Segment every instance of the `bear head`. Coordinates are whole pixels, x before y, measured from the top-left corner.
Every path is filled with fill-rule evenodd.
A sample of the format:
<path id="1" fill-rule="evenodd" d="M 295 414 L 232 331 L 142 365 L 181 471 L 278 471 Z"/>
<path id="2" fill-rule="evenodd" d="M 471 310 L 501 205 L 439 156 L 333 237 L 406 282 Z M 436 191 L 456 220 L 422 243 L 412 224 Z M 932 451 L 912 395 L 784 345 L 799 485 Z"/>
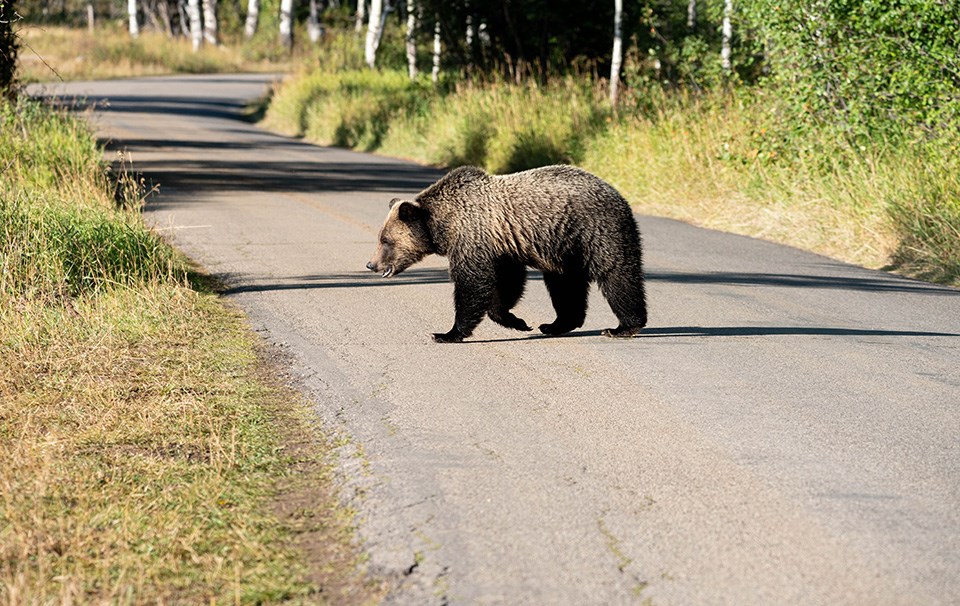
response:
<path id="1" fill-rule="evenodd" d="M 381 273 L 383 277 L 387 278 L 398 274 L 427 255 L 435 252 L 427 221 L 428 212 L 415 202 L 397 199 L 393 199 L 390 203 L 387 217 L 379 234 L 378 245 L 375 255 L 366 265 L 368 269 Z"/>

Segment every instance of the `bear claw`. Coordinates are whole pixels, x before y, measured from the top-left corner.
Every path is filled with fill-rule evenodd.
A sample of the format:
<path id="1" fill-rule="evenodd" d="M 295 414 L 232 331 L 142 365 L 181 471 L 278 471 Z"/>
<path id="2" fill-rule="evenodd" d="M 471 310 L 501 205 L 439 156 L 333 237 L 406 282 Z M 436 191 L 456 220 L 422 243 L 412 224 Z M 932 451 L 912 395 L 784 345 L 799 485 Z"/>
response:
<path id="1" fill-rule="evenodd" d="M 564 334 L 580 327 L 576 325 L 567 325 L 554 322 L 555 323 L 541 324 L 539 327 L 540 332 L 544 334 L 554 336 Z"/>
<path id="2" fill-rule="evenodd" d="M 433 333 L 433 340 L 438 343 L 458 343 L 463 341 L 463 337 L 458 333 L 454 331 L 451 331 L 447 333 Z"/>
<path id="3" fill-rule="evenodd" d="M 499 312 L 491 312 L 488 314 L 491 319 L 498 324 L 507 328 L 514 329 L 520 331 L 530 331 L 533 329 L 524 320 L 507 311 L 503 311 Z"/>
<path id="4" fill-rule="evenodd" d="M 612 338 L 630 338 L 640 333 L 643 327 L 634 327 L 621 327 L 604 329 L 601 333 L 604 336 Z"/>

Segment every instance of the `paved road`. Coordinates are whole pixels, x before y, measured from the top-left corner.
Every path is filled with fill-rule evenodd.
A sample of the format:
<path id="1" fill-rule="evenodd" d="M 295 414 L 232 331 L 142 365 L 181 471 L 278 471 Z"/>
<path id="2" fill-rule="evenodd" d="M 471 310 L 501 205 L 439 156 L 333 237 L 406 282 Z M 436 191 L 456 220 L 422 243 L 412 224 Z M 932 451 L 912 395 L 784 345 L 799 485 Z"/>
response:
<path id="1" fill-rule="evenodd" d="M 444 260 L 436 257 L 390 281 L 364 270 L 390 198 L 416 192 L 439 175 L 434 170 L 391 159 L 313 146 L 266 133 L 236 118 L 243 101 L 261 93 L 268 78 L 255 76 L 157 78 L 60 86 L 60 90 L 110 102 L 93 117 L 104 138 L 130 150 L 138 167 L 162 185 L 146 215 L 183 250 L 226 281 L 226 296 L 247 311 L 254 326 L 287 351 L 328 426 L 345 436 L 340 463 L 374 570 L 395 579 L 390 601 L 403 604 L 935 604 L 960 604 L 960 291 L 889 276 L 776 245 L 641 216 L 649 276 L 650 328 L 637 340 L 611 340 L 598 335 L 615 320 L 595 291 L 585 327 L 566 338 L 539 338 L 483 323 L 468 344 L 436 345 L 427 335 L 449 329 L 454 311 Z M 532 324 L 553 320 L 543 284 L 534 276 L 517 314 Z"/>

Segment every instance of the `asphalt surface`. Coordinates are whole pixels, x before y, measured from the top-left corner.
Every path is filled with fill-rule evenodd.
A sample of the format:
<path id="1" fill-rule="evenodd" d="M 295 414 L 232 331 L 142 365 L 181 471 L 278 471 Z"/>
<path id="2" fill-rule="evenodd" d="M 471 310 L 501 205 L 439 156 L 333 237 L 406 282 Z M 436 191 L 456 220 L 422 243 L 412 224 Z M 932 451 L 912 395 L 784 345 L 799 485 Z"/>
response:
<path id="1" fill-rule="evenodd" d="M 91 119 L 113 148 L 127 148 L 136 166 L 161 187 L 147 208 L 147 219 L 226 285 L 225 297 L 245 309 L 253 326 L 285 352 L 328 429 L 340 435 L 345 498 L 355 505 L 371 571 L 394 583 L 388 602 L 402 604 L 959 604 L 960 596 L 960 291 L 857 268 L 786 247 L 641 215 L 650 308 L 650 328 L 633 340 L 611 340 L 598 334 L 617 321 L 595 289 L 584 328 L 562 339 L 509 331 L 485 320 L 467 343 L 435 345 L 428 334 L 449 330 L 454 312 L 445 259 L 435 257 L 389 281 L 364 269 L 391 198 L 420 191 L 441 173 L 394 159 L 308 145 L 262 131 L 237 118 L 244 101 L 262 94 L 269 76 L 202 76 L 59 85 L 54 90 L 99 103 Z M 532 325 L 554 320 L 541 278 L 533 275 L 516 314 Z"/>

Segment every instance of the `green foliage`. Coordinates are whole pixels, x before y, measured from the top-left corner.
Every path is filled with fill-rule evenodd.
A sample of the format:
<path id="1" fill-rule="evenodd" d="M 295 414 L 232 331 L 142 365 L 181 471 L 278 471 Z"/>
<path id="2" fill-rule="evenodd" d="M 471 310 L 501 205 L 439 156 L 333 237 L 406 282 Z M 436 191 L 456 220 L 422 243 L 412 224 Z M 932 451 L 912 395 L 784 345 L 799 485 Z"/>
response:
<path id="1" fill-rule="evenodd" d="M 893 265 L 930 280 L 960 283 L 960 155 L 956 149 L 947 152 L 926 148 L 901 154 L 896 159 L 899 170 L 894 171 L 885 201 L 898 234 L 898 246 L 893 257 Z"/>
<path id="2" fill-rule="evenodd" d="M 36 298 L 59 298 L 97 292 L 115 285 L 134 285 L 169 279 L 184 279 L 185 270 L 168 247 L 141 223 L 138 212 L 141 200 L 137 198 L 115 201 L 111 192 L 117 190 L 136 195 L 137 187 L 116 187 L 100 162 L 100 152 L 94 137 L 77 119 L 64 113 L 52 112 L 38 103 L 23 99 L 18 104 L 0 103 L 0 129 L 5 135 L 0 142 L 0 158 L 10 159 L 0 178 L 0 296 Z"/>
<path id="3" fill-rule="evenodd" d="M 0 102 L 0 130 L 5 134 L 0 140 L 0 156 L 6 164 L 2 173 L 3 183 L 9 186 L 18 184 L 24 189 L 34 189 L 51 193 L 55 192 L 62 186 L 69 186 L 78 175 L 85 181 L 106 179 L 98 158 L 96 141 L 82 123 L 65 113 L 51 111 L 38 102 L 22 99 L 17 102 Z"/>
<path id="4" fill-rule="evenodd" d="M 507 172 L 561 162 L 577 162 L 582 156 L 585 142 L 610 114 L 601 93 L 573 78 L 553 81 L 547 85 L 515 86 L 500 82 L 464 87 L 457 91 L 447 91 L 430 86 L 423 80 L 411 82 L 405 73 L 394 71 L 364 71 L 316 72 L 293 80 L 277 89 L 267 116 L 267 123 L 278 129 L 305 136 L 314 141 L 369 151 L 387 151 L 441 165 L 475 164 L 496 172 Z"/>
<path id="5" fill-rule="evenodd" d="M 180 258 L 143 225 L 138 214 L 143 188 L 129 176 L 110 177 L 93 134 L 81 119 L 22 98 L 17 104 L 0 100 L 0 405 L 0 536 L 0 603 L 292 603 L 374 603 L 381 590 L 360 572 L 349 526 L 352 517 L 340 505 L 330 478 L 327 448 L 306 405 L 301 406 L 296 395 L 267 379 L 255 353 L 257 341 L 239 312 L 224 307 L 214 293 L 190 290 Z M 322 551 L 307 555 L 296 547 L 303 532 Z M 297 507 L 288 515 L 275 509 L 278 490 Z"/>
<path id="6" fill-rule="evenodd" d="M 445 166 L 475 164 L 494 172 L 508 172 L 559 162 L 581 164 L 613 182 L 646 210 L 752 235 L 757 234 L 868 265 L 881 266 L 893 259 L 906 270 L 922 271 L 945 281 L 955 280 L 960 238 L 957 229 L 960 168 L 950 158 L 959 156 L 956 139 L 942 138 L 918 147 L 878 139 L 855 147 L 835 128 L 784 130 L 790 119 L 775 85 L 703 92 L 646 87 L 628 90 L 618 116 L 611 114 L 602 90 L 577 78 L 553 78 L 544 85 L 529 81 L 519 86 L 495 79 L 487 83 L 462 84 L 449 90 L 409 81 L 402 72 L 361 70 L 335 73 L 316 71 L 288 81 L 276 90 L 267 123 L 319 142 L 381 152 Z"/>
<path id="7" fill-rule="evenodd" d="M 956 42 L 960 37 L 960 3 L 935 0 L 842 0 L 838 1 L 804 0 L 785 4 L 771 0 L 753 0 L 744 6 L 749 23 L 756 28 L 770 52 L 770 82 L 784 101 L 785 123 L 795 130 L 828 127 L 835 128 L 855 146 L 878 136 L 913 136 L 920 130 L 927 136 L 937 136 L 960 127 L 960 58 Z"/>
<path id="8" fill-rule="evenodd" d="M 113 285 L 130 285 L 165 279 L 173 274 L 177 265 L 171 250 L 129 213 L 110 213 L 104 211 L 43 207 L 26 196 L 0 205 L 0 250 L 3 254 L 4 288 L 11 294 L 17 293 L 32 298 L 39 296 L 74 296 L 94 292 Z"/>

